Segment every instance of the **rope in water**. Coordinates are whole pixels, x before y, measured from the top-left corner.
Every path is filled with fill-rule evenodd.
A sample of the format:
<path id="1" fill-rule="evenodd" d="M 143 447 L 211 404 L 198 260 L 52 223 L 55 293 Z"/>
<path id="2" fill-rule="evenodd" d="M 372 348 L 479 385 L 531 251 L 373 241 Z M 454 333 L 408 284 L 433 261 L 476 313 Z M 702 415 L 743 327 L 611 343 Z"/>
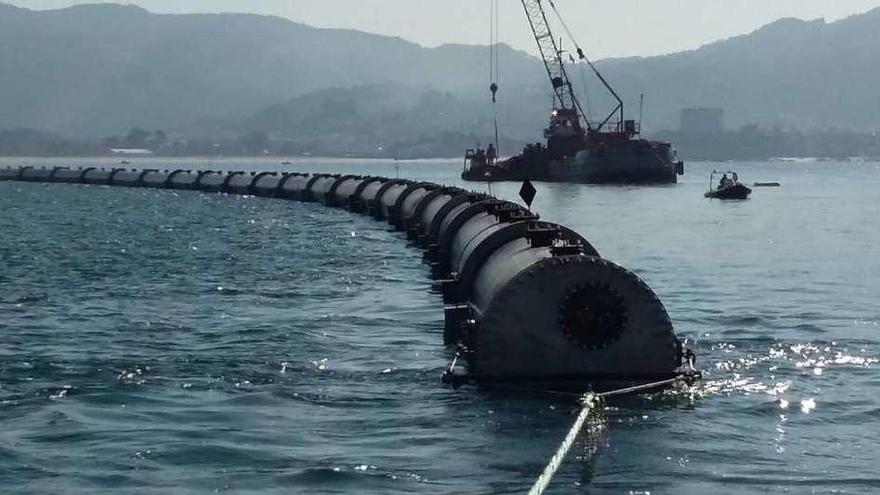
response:
<path id="1" fill-rule="evenodd" d="M 595 404 L 596 398 L 593 394 L 587 394 L 581 400 L 583 407 L 574 424 L 564 439 L 561 445 L 532 487 L 528 494 L 531 495 L 542 495 L 551 482 L 555 474 L 564 460 L 590 414 Z"/>
<path id="2" fill-rule="evenodd" d="M 692 379 L 692 375 L 683 374 L 670 379 L 599 393 L 589 393 L 581 397 L 582 408 L 577 418 L 560 446 L 528 493 L 530 495 L 541 495 L 548 487 L 584 426 L 590 414 L 597 404 L 604 398 L 623 395 L 656 389 Z"/>

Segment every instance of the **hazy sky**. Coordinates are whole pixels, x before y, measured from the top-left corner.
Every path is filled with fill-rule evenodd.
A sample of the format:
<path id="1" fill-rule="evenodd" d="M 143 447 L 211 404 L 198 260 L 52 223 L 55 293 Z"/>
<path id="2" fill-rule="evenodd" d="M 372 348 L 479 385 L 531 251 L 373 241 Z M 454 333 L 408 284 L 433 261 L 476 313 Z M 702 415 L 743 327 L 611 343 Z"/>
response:
<path id="1" fill-rule="evenodd" d="M 577 38 L 593 58 L 666 53 L 694 48 L 707 42 L 749 32 L 780 17 L 811 19 L 823 17 L 831 21 L 880 6 L 879 0 L 556 0 Z M 155 12 L 247 12 L 277 15 L 315 26 L 349 28 L 397 36 L 429 46 L 450 43 L 485 44 L 488 40 L 489 0 L 139 0 L 134 3 Z M 502 40 L 518 48 L 535 51 L 519 0 L 502 0 Z M 57 8 L 79 3 L 95 3 L 72 0 L 0 0 L 24 7 L 40 9 Z"/>

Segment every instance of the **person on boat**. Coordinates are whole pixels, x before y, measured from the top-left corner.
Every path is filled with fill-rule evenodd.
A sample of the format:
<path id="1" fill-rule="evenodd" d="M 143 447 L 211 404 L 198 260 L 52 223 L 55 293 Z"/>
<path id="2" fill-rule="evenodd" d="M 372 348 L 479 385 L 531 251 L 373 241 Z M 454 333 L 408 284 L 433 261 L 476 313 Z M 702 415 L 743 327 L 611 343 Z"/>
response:
<path id="1" fill-rule="evenodd" d="M 493 165 L 497 157 L 497 151 L 493 143 L 489 143 L 486 152 L 487 159 L 489 165 Z"/>
<path id="2" fill-rule="evenodd" d="M 718 189 L 723 189 L 732 185 L 733 185 L 734 182 L 728 177 L 726 173 L 725 173 L 722 177 L 720 181 Z"/>
<path id="3" fill-rule="evenodd" d="M 485 166 L 487 162 L 486 161 L 486 153 L 482 148 L 478 148 L 476 152 L 475 159 L 476 164 L 479 166 Z"/>

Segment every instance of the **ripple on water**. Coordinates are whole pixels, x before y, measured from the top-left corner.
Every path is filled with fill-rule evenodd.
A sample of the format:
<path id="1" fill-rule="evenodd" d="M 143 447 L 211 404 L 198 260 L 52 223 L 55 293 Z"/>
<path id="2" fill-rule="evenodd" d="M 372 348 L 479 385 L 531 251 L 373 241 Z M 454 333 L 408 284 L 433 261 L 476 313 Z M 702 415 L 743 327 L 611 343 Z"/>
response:
<path id="1" fill-rule="evenodd" d="M 399 235 L 367 218 L 310 204 L 183 192 L 0 183 L 0 390 L 0 480 L 8 492 L 124 493 L 229 491 L 352 493 L 520 493 L 531 484 L 570 426 L 576 407 L 570 397 L 504 392 L 485 387 L 448 389 L 438 379 L 451 356 L 442 345 L 442 301 L 428 290 L 429 269 Z M 706 379 L 690 387 L 608 402 L 557 477 L 552 489 L 559 493 L 747 493 L 773 491 L 876 492 L 877 420 L 880 415 L 876 297 L 880 290 L 875 228 L 863 219 L 880 216 L 876 195 L 880 175 L 859 175 L 857 180 L 791 166 L 749 165 L 754 172 L 797 186 L 755 194 L 749 204 L 732 207 L 702 202 L 703 178 L 714 165 L 694 164 L 677 188 L 608 188 L 574 185 L 541 185 L 535 208 L 548 220 L 562 222 L 584 232 L 603 254 L 640 273 L 661 296 L 680 334 L 695 348 Z M 399 164 L 403 174 L 456 184 L 459 164 Z M 340 167 L 354 173 L 395 174 L 391 163 Z M 216 167 L 259 169 L 267 164 L 221 161 Z M 499 192 L 515 200 L 517 187 L 498 185 Z"/>

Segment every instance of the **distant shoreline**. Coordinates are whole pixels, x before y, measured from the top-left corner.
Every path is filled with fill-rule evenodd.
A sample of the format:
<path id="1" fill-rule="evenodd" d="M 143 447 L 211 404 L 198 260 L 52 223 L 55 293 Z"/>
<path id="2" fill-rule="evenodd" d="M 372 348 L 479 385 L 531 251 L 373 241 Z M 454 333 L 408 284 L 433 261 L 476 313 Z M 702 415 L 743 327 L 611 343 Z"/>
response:
<path id="1" fill-rule="evenodd" d="M 19 160 L 24 161 L 56 160 L 77 161 L 96 161 L 106 164 L 116 164 L 123 165 L 123 160 L 132 164 L 148 162 L 173 161 L 199 161 L 216 162 L 253 161 L 268 162 L 283 165 L 285 161 L 292 164 L 303 163 L 326 162 L 330 163 L 349 162 L 427 162 L 438 162 L 463 161 L 463 157 L 392 158 L 348 156 L 344 157 L 334 156 L 307 156 L 289 157 L 254 155 L 220 156 L 201 155 L 173 156 L 154 155 L 144 156 L 116 156 L 98 155 L 94 156 L 80 155 L 0 155 L 0 163 Z"/>
<path id="2" fill-rule="evenodd" d="M 129 156 L 117 155 L 0 155 L 0 161 L 7 162 L 17 160 L 35 161 L 40 160 L 95 160 L 107 163 L 123 164 L 124 160 L 132 163 L 150 161 L 182 161 L 189 160 L 222 161 L 250 160 L 283 164 L 288 161 L 292 163 L 317 162 L 337 162 L 356 161 L 379 162 L 441 162 L 463 160 L 462 156 L 432 157 L 413 157 L 401 158 L 366 156 L 327 156 L 323 155 L 307 156 L 291 156 L 239 155 L 220 156 L 210 155 L 133 155 Z M 682 157 L 685 162 L 694 162 L 725 163 L 732 162 L 787 163 L 860 162 L 880 162 L 880 157 L 855 155 L 846 157 L 771 157 L 749 158 L 694 158 Z"/>

